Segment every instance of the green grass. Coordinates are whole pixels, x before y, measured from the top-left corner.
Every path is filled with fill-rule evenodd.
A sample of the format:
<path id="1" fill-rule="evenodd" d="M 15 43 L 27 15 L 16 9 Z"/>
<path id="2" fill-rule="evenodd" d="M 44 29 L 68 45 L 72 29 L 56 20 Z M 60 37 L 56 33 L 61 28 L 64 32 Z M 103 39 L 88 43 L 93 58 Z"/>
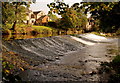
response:
<path id="1" fill-rule="evenodd" d="M 36 31 L 40 33 L 50 33 L 58 31 L 54 29 L 54 28 L 46 26 L 39 26 L 33 25 L 32 28 Z"/>
<path id="2" fill-rule="evenodd" d="M 51 27 L 43 26 L 39 26 L 33 25 L 32 28 L 39 31 L 40 30 L 45 30 L 43 29 L 52 30 L 52 28 Z"/>

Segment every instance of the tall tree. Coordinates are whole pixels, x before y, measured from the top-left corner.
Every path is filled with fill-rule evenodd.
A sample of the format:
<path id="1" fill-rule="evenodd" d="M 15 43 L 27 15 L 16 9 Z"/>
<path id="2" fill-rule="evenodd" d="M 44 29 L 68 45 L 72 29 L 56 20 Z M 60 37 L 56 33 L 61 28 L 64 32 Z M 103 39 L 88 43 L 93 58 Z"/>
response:
<path id="1" fill-rule="evenodd" d="M 62 16 L 61 23 L 60 23 L 62 28 L 62 26 L 65 28 L 72 28 L 81 29 L 85 28 L 87 20 L 86 16 L 82 13 L 80 12 L 78 12 L 72 8 L 69 8 L 66 13 L 65 12 Z"/>
<path id="2" fill-rule="evenodd" d="M 49 4 L 48 7 L 50 8 L 51 12 L 57 13 L 57 14 L 61 15 L 62 19 L 61 17 L 61 20 L 59 20 L 60 26 L 58 27 L 65 28 L 80 28 L 85 26 L 87 21 L 86 15 L 84 14 L 83 9 L 78 8 L 80 9 L 78 9 L 76 5 L 74 5 L 70 7 L 67 5 L 62 1 L 56 0 L 58 1 Z M 79 4 L 78 2 L 77 4 Z"/>
<path id="3" fill-rule="evenodd" d="M 2 2 L 2 24 L 4 24 L 4 25 L 9 22 L 10 23 L 12 23 L 14 19 L 14 10 L 12 4 L 8 2 Z"/>
<path id="4" fill-rule="evenodd" d="M 26 18 L 26 10 L 25 10 L 26 8 L 24 6 L 28 6 L 28 4 L 26 2 L 14 2 L 12 4 L 13 5 L 13 9 L 14 9 L 14 17 L 16 18 L 14 19 L 13 26 L 12 26 L 12 30 L 16 30 L 16 24 L 17 24 L 17 22 L 19 22 L 23 20 Z M 23 5 L 25 5 L 23 6 Z"/>
<path id="5" fill-rule="evenodd" d="M 2 17 L 2 21 L 4 25 L 8 23 L 13 24 L 12 28 L 10 29 L 14 31 L 16 30 L 16 24 L 21 22 L 26 19 L 26 11 L 28 7 L 29 7 L 31 2 L 26 2 L 22 1 L 24 2 L 2 2 L 2 10 L 3 16 Z"/>

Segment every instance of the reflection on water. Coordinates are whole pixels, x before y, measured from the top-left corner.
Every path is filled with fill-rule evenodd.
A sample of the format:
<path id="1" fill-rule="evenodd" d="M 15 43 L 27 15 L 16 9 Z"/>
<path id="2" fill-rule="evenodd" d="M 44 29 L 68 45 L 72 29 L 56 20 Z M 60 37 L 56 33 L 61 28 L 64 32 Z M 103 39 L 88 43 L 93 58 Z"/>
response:
<path id="1" fill-rule="evenodd" d="M 9 35 L 2 35 L 2 39 L 5 40 L 11 40 L 20 39 L 24 39 L 35 38 L 39 38 L 53 36 L 64 35 L 77 34 L 79 33 L 67 33 L 63 32 L 61 33 L 56 33 L 42 34 L 38 34 L 34 35 L 30 34 L 24 34 L 23 36 L 23 34 Z"/>

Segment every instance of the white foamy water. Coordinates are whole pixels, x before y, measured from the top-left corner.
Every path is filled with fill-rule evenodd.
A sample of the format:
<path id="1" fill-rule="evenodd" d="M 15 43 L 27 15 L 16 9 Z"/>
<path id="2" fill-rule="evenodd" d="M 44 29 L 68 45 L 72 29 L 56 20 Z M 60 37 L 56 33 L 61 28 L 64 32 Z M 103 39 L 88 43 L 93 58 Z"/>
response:
<path id="1" fill-rule="evenodd" d="M 106 42 L 111 40 L 105 37 L 99 36 L 94 34 L 88 33 L 90 34 L 83 34 L 78 36 L 80 36 L 87 39 L 99 42 L 101 41 L 102 42 Z"/>
<path id="2" fill-rule="evenodd" d="M 89 45 L 93 45 L 98 43 L 109 42 L 113 41 L 113 39 L 100 36 L 94 34 L 88 33 L 87 34 L 83 34 L 79 35 L 80 38 L 72 36 L 70 37 L 73 39 L 84 44 Z"/>
<path id="3" fill-rule="evenodd" d="M 71 38 L 77 41 L 87 45 L 94 45 L 95 43 L 88 41 L 75 37 L 71 36 Z"/>

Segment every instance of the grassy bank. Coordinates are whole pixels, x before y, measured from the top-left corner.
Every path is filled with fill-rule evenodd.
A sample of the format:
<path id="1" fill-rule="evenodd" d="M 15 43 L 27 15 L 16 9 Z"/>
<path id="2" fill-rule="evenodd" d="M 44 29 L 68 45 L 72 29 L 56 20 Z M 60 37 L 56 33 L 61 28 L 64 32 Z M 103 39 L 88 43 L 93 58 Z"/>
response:
<path id="1" fill-rule="evenodd" d="M 45 33 L 43 34 L 47 33 L 46 34 L 48 33 L 57 32 L 57 30 L 51 27 L 43 26 L 30 25 L 22 24 L 17 24 L 16 27 L 16 32 L 15 32 L 9 29 L 13 28 L 12 27 L 12 24 L 7 24 L 2 26 L 3 30 L 2 28 L 3 33 L 10 35 L 10 34 L 15 33 L 19 34 L 24 33 L 31 33 L 33 30 L 33 34 L 34 32 L 41 33 Z"/>
<path id="2" fill-rule="evenodd" d="M 108 33 L 96 32 L 90 32 L 93 34 L 106 37 L 119 37 L 120 33 L 116 32 L 117 33 Z"/>
<path id="3" fill-rule="evenodd" d="M 51 27 L 45 26 L 39 26 L 33 25 L 32 28 L 33 29 L 37 32 L 40 33 L 49 34 L 47 33 L 51 34 L 53 32 L 57 32 L 57 30 Z"/>
<path id="4" fill-rule="evenodd" d="M 16 34 L 28 33 L 34 29 L 32 29 L 31 27 L 30 29 L 31 25 L 21 24 L 17 24 L 16 27 L 16 31 L 11 30 L 12 26 L 12 24 L 5 24 L 7 25 L 2 25 L 2 30 L 3 34 L 7 34 L 8 35 L 15 33 Z"/>
<path id="5" fill-rule="evenodd" d="M 38 31 L 46 29 L 47 30 L 52 30 L 54 28 L 45 26 L 39 26 L 33 25 L 32 28 Z"/>

